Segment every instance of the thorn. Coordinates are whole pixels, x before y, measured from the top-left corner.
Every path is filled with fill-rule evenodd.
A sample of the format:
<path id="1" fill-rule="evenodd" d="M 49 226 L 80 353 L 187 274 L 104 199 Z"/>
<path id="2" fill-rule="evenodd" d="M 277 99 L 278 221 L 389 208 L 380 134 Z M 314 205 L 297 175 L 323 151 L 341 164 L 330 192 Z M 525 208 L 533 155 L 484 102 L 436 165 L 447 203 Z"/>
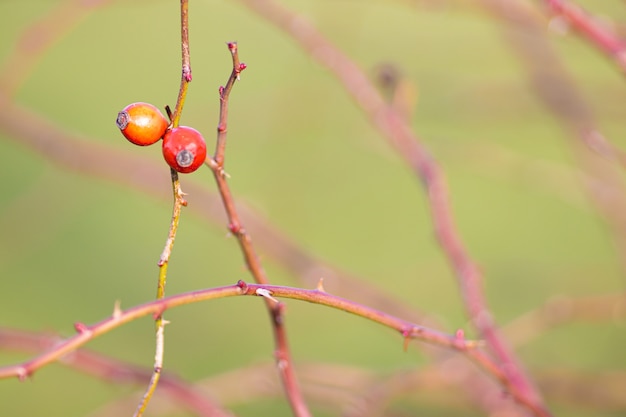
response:
<path id="1" fill-rule="evenodd" d="M 324 293 L 326 292 L 323 285 L 324 277 L 320 278 L 317 284 L 317 288 L 316 286 L 317 291 L 324 292 Z"/>
<path id="2" fill-rule="evenodd" d="M 272 297 L 272 295 L 271 291 L 268 290 L 263 288 L 260 288 L 256 290 L 255 293 L 257 296 L 261 296 L 271 300 L 277 303 L 279 303 L 279 302 L 276 298 Z"/>
<path id="3" fill-rule="evenodd" d="M 89 330 L 88 326 L 81 322 L 76 322 L 75 324 L 74 322 L 74 327 L 77 332 L 81 334 L 88 332 Z"/>
<path id="4" fill-rule="evenodd" d="M 228 230 L 235 236 L 240 233 L 241 229 L 241 227 L 239 224 L 231 223 L 228 226 Z"/>
<path id="5" fill-rule="evenodd" d="M 26 380 L 31 374 L 30 373 L 27 369 L 26 367 L 22 366 L 17 371 L 17 376 L 19 381 L 22 382 Z"/>
<path id="6" fill-rule="evenodd" d="M 119 319 L 121 316 L 122 315 L 121 304 L 120 300 L 116 300 L 114 304 L 114 307 L 112 317 L 115 319 Z"/>
<path id="7" fill-rule="evenodd" d="M 404 339 L 403 342 L 403 351 L 406 352 L 408 351 L 409 344 L 411 339 L 411 331 L 410 329 L 406 329 L 402 331 L 402 335 Z"/>
<path id="8" fill-rule="evenodd" d="M 248 286 L 246 282 L 242 280 L 238 280 L 237 284 L 236 284 L 240 289 L 242 293 L 247 293 L 248 289 Z"/>
<path id="9" fill-rule="evenodd" d="M 161 323 L 163 326 L 167 325 L 171 323 L 171 321 L 163 319 L 162 319 Z"/>
<path id="10" fill-rule="evenodd" d="M 463 329 L 457 329 L 455 333 L 454 340 L 454 347 L 460 350 L 464 350 L 466 347 L 466 342 L 465 338 L 464 331 Z"/>

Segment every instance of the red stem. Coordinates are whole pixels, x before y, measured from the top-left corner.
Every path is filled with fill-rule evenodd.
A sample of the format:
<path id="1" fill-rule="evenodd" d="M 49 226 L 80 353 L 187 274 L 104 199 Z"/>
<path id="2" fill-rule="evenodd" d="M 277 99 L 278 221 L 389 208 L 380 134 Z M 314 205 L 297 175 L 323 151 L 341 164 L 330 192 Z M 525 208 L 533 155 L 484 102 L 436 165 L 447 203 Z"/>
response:
<path id="1" fill-rule="evenodd" d="M 238 46 L 236 42 L 228 42 L 227 46 L 232 56 L 232 71 L 226 85 L 220 88 L 220 114 L 217 129 L 217 138 L 215 156 L 211 159 L 207 159 L 208 166 L 212 169 L 217 185 L 229 222 L 228 228 L 237 239 L 247 267 L 256 282 L 260 284 L 267 284 L 269 281 L 252 243 L 252 239 L 246 231 L 240 219 L 226 178 L 227 176 L 224 170 L 225 151 L 228 125 L 228 101 L 235 81 L 239 80 L 241 71 L 246 68 L 245 64 L 240 63 L 238 52 Z M 266 305 L 271 318 L 276 348 L 275 357 L 285 392 L 293 412 L 298 417 L 310 417 L 311 414 L 307 407 L 297 381 L 293 367 L 284 321 L 282 305 L 266 299 Z"/>
<path id="2" fill-rule="evenodd" d="M 326 293 L 320 290 L 311 290 L 271 285 L 249 284 L 240 281 L 234 285 L 206 289 L 183 293 L 159 299 L 122 311 L 116 307 L 110 317 L 92 325 L 75 323 L 76 335 L 58 343 L 45 352 L 23 363 L 0 368 L 0 379 L 12 377 L 24 379 L 30 376 L 37 370 L 59 359 L 90 341 L 116 328 L 142 317 L 149 315 L 157 316 L 163 314 L 166 310 L 184 305 L 215 299 L 242 295 L 247 296 L 262 296 L 268 302 L 278 306 L 282 305 L 277 300 L 268 298 L 265 294 L 274 297 L 281 297 L 305 301 L 330 307 L 360 316 L 396 330 L 406 339 L 417 339 L 467 353 L 473 359 L 480 363 L 490 364 L 488 358 L 480 356 L 479 343 L 465 339 L 459 334 L 449 335 L 390 315 L 352 301 Z M 488 371 L 501 380 L 501 374 L 492 372 L 494 365 L 488 365 Z"/>

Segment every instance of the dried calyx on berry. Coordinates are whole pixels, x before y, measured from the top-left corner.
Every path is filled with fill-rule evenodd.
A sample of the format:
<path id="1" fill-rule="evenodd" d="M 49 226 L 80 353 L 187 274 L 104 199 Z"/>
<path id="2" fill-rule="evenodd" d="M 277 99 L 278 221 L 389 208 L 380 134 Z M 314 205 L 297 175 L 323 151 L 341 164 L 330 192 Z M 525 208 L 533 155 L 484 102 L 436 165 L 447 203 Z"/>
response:
<path id="1" fill-rule="evenodd" d="M 152 145 L 162 138 L 166 131 L 169 123 L 160 111 L 154 106 L 148 103 L 138 102 L 127 106 L 117 114 L 116 124 L 124 136 L 132 143 L 141 146 Z"/>
<path id="2" fill-rule="evenodd" d="M 197 170 L 204 162 L 206 158 L 206 144 L 204 139 L 198 131 L 190 127 L 184 126 L 180 126 L 167 131 L 163 138 L 162 150 L 164 158 L 171 168 L 181 173 L 189 173 Z"/>

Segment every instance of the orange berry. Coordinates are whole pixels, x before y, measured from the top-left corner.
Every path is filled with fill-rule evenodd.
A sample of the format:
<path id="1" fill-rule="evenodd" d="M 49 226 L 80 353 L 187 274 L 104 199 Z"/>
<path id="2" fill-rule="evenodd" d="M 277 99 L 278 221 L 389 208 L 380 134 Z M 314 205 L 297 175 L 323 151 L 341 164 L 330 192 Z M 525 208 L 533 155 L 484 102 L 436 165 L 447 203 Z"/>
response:
<path id="1" fill-rule="evenodd" d="M 141 102 L 137 102 L 129 105 L 119 112 L 116 121 L 116 125 L 127 139 L 134 144 L 141 146 L 145 146 L 154 144 L 164 135 L 169 123 L 160 111 L 154 106 L 150 104 Z"/>

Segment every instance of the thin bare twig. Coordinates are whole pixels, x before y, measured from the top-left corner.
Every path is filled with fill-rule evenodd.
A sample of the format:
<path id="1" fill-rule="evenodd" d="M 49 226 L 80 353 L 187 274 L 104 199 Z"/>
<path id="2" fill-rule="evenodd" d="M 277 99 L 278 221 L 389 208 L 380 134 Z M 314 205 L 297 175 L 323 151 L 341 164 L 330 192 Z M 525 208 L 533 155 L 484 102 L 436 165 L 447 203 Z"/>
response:
<path id="1" fill-rule="evenodd" d="M 395 330 L 405 339 L 415 339 L 462 352 L 480 354 L 480 342 L 464 339 L 462 332 L 451 335 L 419 325 L 357 303 L 325 292 L 319 289 L 311 290 L 289 287 L 259 284 L 248 284 L 240 280 L 237 284 L 183 293 L 155 300 L 123 311 L 116 305 L 110 317 L 92 325 L 87 325 L 80 322 L 75 323 L 76 335 L 60 342 L 45 352 L 23 363 L 0 368 L 0 379 L 15 377 L 23 380 L 29 377 L 37 370 L 58 360 L 94 339 L 136 319 L 149 315 L 162 315 L 166 310 L 184 305 L 216 299 L 243 295 L 261 297 L 267 302 L 278 304 L 277 298 L 287 298 L 319 304 L 357 315 Z M 493 363 L 488 371 L 492 373 L 498 370 Z M 498 378 L 503 378 L 503 375 L 494 375 Z M 485 362 L 490 360 L 485 356 Z"/>
<path id="2" fill-rule="evenodd" d="M 254 247 L 250 236 L 245 229 L 239 217 L 227 180 L 227 176 L 224 170 L 225 149 L 226 145 L 228 120 L 228 101 L 235 81 L 240 79 L 240 74 L 247 66 L 239 61 L 238 46 L 236 42 L 228 42 L 227 45 L 232 57 L 232 71 L 225 86 L 219 88 L 220 104 L 220 111 L 217 129 L 217 138 L 215 154 L 212 158 L 208 158 L 206 162 L 212 171 L 229 221 L 228 228 L 237 239 L 248 269 L 256 282 L 262 284 L 267 284 L 269 281 Z M 277 365 L 289 403 L 295 415 L 299 417 L 307 417 L 311 416 L 303 397 L 296 378 L 287 338 L 282 304 L 266 299 L 266 305 L 271 319 L 276 348 L 275 353 Z"/>
<path id="3" fill-rule="evenodd" d="M 174 169 L 170 169 L 171 174 L 172 186 L 174 200 L 172 217 L 165 246 L 158 262 L 159 272 L 157 287 L 156 299 L 162 299 L 165 295 L 165 288 L 169 261 L 174 244 L 180 218 L 182 207 L 187 205 L 186 201 L 180 185 L 178 174 Z M 140 417 L 144 412 L 154 393 L 159 382 L 162 371 L 164 354 L 164 330 L 167 323 L 159 313 L 155 318 L 156 340 L 155 359 L 152 374 L 147 388 L 142 399 L 138 405 L 135 413 L 135 417 Z"/>
<path id="4" fill-rule="evenodd" d="M 182 207 L 187 205 L 180 183 L 177 172 L 172 168 L 170 170 L 174 201 L 172 217 L 166 243 L 158 263 L 159 273 L 156 299 L 162 299 L 165 295 L 165 289 L 168 263 L 174 244 Z M 182 76 L 176 105 L 171 120 L 171 127 L 178 127 L 187 94 L 188 86 L 192 78 L 191 73 L 189 45 L 188 0 L 181 0 L 180 4 L 181 26 Z M 137 407 L 134 417 L 141 417 L 145 411 L 157 387 L 163 367 L 165 321 L 160 313 L 155 319 L 156 333 L 156 350 L 152 375 L 145 393 Z"/>
<path id="5" fill-rule="evenodd" d="M 182 110 L 184 105 L 189 84 L 192 80 L 192 71 L 190 61 L 189 36 L 188 9 L 188 0 L 180 0 L 181 20 L 181 41 L 182 67 L 181 82 L 178 97 L 171 121 L 172 123 L 172 127 L 177 127 L 179 123 L 182 114 Z"/>

